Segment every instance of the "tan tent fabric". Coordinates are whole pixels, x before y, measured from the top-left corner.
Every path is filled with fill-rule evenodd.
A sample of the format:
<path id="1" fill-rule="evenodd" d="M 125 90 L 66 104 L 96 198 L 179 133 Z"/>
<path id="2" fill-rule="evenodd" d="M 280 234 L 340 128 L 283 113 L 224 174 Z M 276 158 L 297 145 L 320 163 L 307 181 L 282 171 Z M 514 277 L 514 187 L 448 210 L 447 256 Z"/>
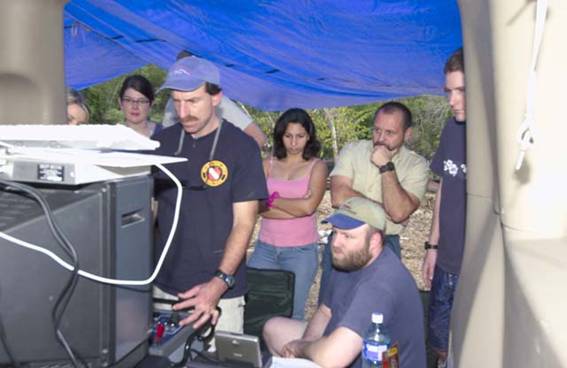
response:
<path id="1" fill-rule="evenodd" d="M 66 123 L 66 104 L 64 82 L 63 35 L 63 7 L 66 0 L 39 1 L 34 0 L 20 0 L 16 1 L 2 1 L 2 11 L 0 11 L 0 53 L 0 123 L 5 124 L 45 124 Z"/>
<path id="2" fill-rule="evenodd" d="M 513 171 L 518 151 L 517 134 L 525 112 L 527 80 L 531 57 L 537 1 L 513 0 L 459 0 L 463 24 L 467 85 L 468 213 L 465 257 L 452 319 L 452 354 L 455 367 L 567 367 L 567 315 L 563 309 L 567 299 L 567 174 L 567 119 L 562 108 L 566 104 L 567 68 L 567 2 L 550 0 L 537 71 L 535 140 L 520 171 Z"/>

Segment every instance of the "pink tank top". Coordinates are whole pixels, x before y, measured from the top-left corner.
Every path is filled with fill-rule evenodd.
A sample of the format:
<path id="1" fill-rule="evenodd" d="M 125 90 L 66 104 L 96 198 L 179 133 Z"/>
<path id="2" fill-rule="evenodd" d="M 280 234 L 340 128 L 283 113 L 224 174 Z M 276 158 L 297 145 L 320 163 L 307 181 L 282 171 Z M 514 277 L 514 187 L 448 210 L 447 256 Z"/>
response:
<path id="1" fill-rule="evenodd" d="M 291 219 L 272 219 L 262 218 L 259 234 L 259 239 L 264 242 L 274 246 L 287 247 L 301 246 L 316 243 L 319 238 L 317 230 L 316 215 L 315 213 L 309 216 Z M 267 185 L 270 194 L 276 190 L 282 197 L 289 198 L 303 198 L 308 193 L 309 187 L 309 183 L 312 169 L 317 160 L 314 160 L 309 169 L 309 174 L 302 178 L 290 180 L 271 178 L 268 172 Z"/>

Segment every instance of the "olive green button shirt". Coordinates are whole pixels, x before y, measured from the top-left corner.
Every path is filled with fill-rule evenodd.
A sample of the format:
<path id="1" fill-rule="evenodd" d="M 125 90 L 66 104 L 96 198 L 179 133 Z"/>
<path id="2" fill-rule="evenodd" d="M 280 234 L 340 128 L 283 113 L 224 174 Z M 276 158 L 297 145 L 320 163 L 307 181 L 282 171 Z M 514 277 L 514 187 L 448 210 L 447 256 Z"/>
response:
<path id="1" fill-rule="evenodd" d="M 359 192 L 370 199 L 383 204 L 381 175 L 377 166 L 372 163 L 370 159 L 373 151 L 373 142 L 369 140 L 367 140 L 350 143 L 341 150 L 338 160 L 330 176 L 344 176 L 352 179 L 352 186 L 354 190 Z M 414 195 L 421 201 L 425 193 L 428 180 L 428 166 L 427 161 L 423 157 L 403 146 L 402 146 L 397 154 L 393 157 L 392 161 L 395 166 L 395 170 L 398 180 L 403 188 L 408 192 Z M 389 235 L 399 234 L 403 230 L 404 226 L 393 222 L 387 219 L 385 233 Z"/>

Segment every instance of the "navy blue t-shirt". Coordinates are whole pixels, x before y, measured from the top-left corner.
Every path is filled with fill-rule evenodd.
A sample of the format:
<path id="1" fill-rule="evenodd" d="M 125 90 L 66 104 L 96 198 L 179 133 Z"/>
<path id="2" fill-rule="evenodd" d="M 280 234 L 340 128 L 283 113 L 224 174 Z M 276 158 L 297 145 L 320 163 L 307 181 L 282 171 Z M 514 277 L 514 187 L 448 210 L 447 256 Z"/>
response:
<path id="1" fill-rule="evenodd" d="M 400 354 L 400 368 L 425 368 L 426 364 L 423 313 L 422 303 L 414 279 L 399 259 L 389 248 L 384 248 L 376 260 L 366 267 L 356 271 L 348 272 L 339 271 L 333 268 L 328 286 L 323 297 L 323 304 L 331 309 L 332 315 L 324 333 L 326 337 L 339 327 L 345 327 L 360 335 L 363 339 L 371 322 L 371 314 L 375 312 L 382 313 L 384 317 L 384 325 L 389 331 L 393 342 L 398 342 Z M 363 366 L 360 356 L 349 366 L 357 368 Z"/>
<path id="2" fill-rule="evenodd" d="M 171 247 L 156 281 L 156 285 L 169 293 L 183 292 L 196 285 L 210 280 L 219 266 L 224 253 L 225 244 L 233 225 L 233 203 L 267 198 L 267 189 L 259 149 L 255 141 L 229 122 L 224 121 L 221 130 L 214 157 L 214 165 L 204 167 L 208 162 L 216 131 L 196 139 L 182 130 L 182 125 L 178 124 L 163 130 L 154 137 L 162 144 L 155 154 L 172 155 L 178 150 L 180 135 L 184 134 L 183 147 L 179 156 L 188 158 L 188 162 L 167 165 L 168 169 L 178 177 L 184 187 L 179 224 Z M 177 191 L 172 181 L 160 172 L 155 173 L 155 190 L 158 203 L 158 230 L 155 253 L 156 262 L 164 246 L 171 227 Z M 246 292 L 245 269 L 243 261 L 235 274 L 236 280 L 235 286 L 224 294 L 223 298 L 241 296 Z M 208 178 L 209 184 L 205 186 L 204 177 Z"/>
<path id="3" fill-rule="evenodd" d="M 463 256 L 465 237 L 466 197 L 466 127 L 464 122 L 457 122 L 452 118 L 446 124 L 441 136 L 440 143 L 430 166 L 433 171 L 442 178 L 441 204 L 440 211 L 440 234 L 437 264 L 442 270 L 459 275 Z"/>

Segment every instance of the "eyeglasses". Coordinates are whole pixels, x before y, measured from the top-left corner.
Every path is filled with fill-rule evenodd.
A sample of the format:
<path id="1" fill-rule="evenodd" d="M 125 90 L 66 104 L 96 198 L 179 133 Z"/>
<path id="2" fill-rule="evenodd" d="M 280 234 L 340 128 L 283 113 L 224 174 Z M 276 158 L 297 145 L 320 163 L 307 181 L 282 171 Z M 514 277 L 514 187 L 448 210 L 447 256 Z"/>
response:
<path id="1" fill-rule="evenodd" d="M 132 99 L 128 97 L 126 97 L 122 99 L 122 102 L 128 105 L 134 106 L 135 105 L 140 105 L 144 106 L 149 104 L 151 102 L 147 99 Z"/>

